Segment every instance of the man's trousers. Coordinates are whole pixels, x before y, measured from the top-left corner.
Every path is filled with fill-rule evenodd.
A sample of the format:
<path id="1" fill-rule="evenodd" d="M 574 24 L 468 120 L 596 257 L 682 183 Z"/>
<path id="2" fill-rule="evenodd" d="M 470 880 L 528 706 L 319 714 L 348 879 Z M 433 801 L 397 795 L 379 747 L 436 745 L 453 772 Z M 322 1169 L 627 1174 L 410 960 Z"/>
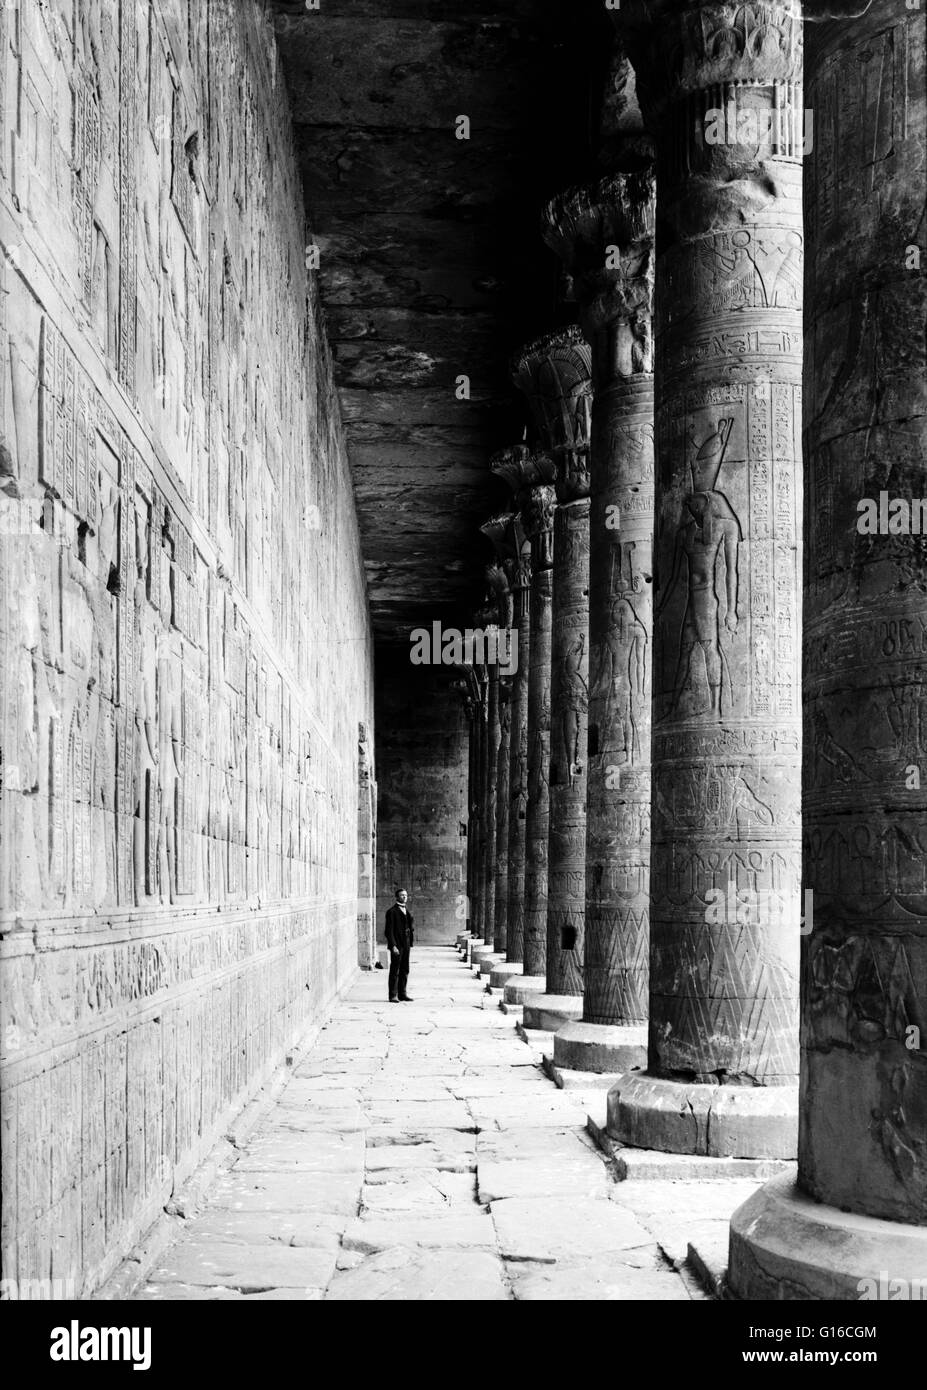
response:
<path id="1" fill-rule="evenodd" d="M 389 984 L 389 999 L 402 998 L 406 995 L 406 990 L 410 964 L 410 945 L 404 945 L 396 954 L 390 953 Z"/>

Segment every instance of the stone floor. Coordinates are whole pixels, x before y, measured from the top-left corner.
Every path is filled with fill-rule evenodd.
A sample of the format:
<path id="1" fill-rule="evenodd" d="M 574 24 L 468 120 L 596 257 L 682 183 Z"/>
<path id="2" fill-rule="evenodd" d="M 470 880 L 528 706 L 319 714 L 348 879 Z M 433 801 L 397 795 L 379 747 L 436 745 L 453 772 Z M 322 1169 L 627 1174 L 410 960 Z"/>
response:
<path id="1" fill-rule="evenodd" d="M 616 1181 L 585 1128 L 587 1110 L 604 1103 L 604 1094 L 559 1090 L 539 1068 L 540 1054 L 517 1036 L 512 1023 L 448 946 L 414 950 L 410 1004 L 388 1004 L 385 971 L 361 975 L 229 1169 L 221 1170 L 198 1214 L 191 1217 L 136 1296 L 143 1299 L 686 1300 L 706 1297 L 685 1259 L 692 1235 L 722 1239 L 730 1213 L 758 1184 L 754 1181 Z"/>

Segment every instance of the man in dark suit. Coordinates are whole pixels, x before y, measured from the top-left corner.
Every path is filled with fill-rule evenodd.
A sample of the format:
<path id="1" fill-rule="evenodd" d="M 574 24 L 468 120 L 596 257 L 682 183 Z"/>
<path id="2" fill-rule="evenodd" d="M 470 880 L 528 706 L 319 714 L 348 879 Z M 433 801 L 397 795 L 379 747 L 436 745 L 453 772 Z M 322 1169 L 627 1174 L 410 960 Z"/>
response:
<path id="1" fill-rule="evenodd" d="M 407 994 L 406 989 L 410 960 L 410 950 L 414 943 L 413 925 L 414 919 L 407 907 L 408 895 L 404 888 L 396 891 L 396 903 L 387 911 L 385 935 L 390 957 L 389 982 L 389 1002 L 412 1002 Z"/>

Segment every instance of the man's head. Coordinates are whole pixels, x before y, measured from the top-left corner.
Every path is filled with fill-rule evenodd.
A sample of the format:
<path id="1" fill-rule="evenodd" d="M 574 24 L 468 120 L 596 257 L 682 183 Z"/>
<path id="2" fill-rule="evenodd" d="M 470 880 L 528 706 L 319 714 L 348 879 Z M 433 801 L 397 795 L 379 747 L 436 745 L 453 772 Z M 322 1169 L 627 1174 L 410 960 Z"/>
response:
<path id="1" fill-rule="evenodd" d="M 397 889 L 395 895 L 397 904 L 404 906 L 407 904 L 408 894 L 405 889 Z"/>

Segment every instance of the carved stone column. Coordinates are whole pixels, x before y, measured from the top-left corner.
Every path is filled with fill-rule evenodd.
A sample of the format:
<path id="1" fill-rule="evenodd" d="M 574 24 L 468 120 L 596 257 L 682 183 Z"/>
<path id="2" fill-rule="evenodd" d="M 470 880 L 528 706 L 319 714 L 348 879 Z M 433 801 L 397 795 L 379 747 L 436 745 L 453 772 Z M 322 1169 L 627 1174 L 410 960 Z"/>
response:
<path id="1" fill-rule="evenodd" d="M 454 682 L 454 689 L 463 704 L 468 724 L 467 827 L 465 916 L 457 937 L 458 948 L 467 952 L 472 939 L 471 922 L 472 902 L 471 897 L 475 875 L 474 855 L 476 814 L 475 809 L 475 794 L 477 755 L 475 725 L 475 706 L 470 682 L 468 678 Z"/>
<path id="2" fill-rule="evenodd" d="M 634 1146 L 719 1156 L 788 1157 L 795 1153 L 797 1122 L 797 988 L 800 917 L 799 545 L 801 496 L 798 477 L 801 344 L 801 21 L 797 2 L 744 4 L 630 0 L 620 16 L 628 25 L 644 118 L 657 137 L 657 250 L 655 320 L 655 547 L 649 1072 L 622 1078 L 609 1093 L 609 1132 Z"/>
<path id="3" fill-rule="evenodd" d="M 512 556 L 510 560 L 510 587 L 513 601 L 512 618 L 517 664 L 511 679 L 509 744 L 508 807 L 508 874 L 506 962 L 495 964 L 490 975 L 490 986 L 495 989 L 502 988 L 507 980 L 523 972 L 524 936 L 526 820 L 527 812 L 528 695 L 530 622 L 531 550 L 521 510 L 528 498 L 536 470 L 531 451 L 522 445 L 496 453 L 491 462 L 492 471 L 509 483 L 515 495 L 516 510 L 512 524 Z"/>
<path id="4" fill-rule="evenodd" d="M 581 1014 L 584 905 L 586 765 L 586 730 L 588 687 L 588 584 L 589 538 L 588 461 L 591 400 L 590 348 L 576 327 L 549 334 L 522 351 L 512 376 L 526 395 L 543 444 L 555 460 L 557 506 L 554 523 L 551 634 L 550 747 L 548 770 L 549 811 L 546 914 L 545 991 L 525 1003 L 524 1023 L 526 1027 L 552 1029 Z"/>
<path id="5" fill-rule="evenodd" d="M 922 245 L 925 192 L 925 15 L 877 0 L 864 15 L 817 22 L 818 6 L 806 17 L 807 105 L 814 115 L 813 147 L 806 161 L 805 389 L 806 545 L 804 624 L 803 885 L 811 894 L 802 945 L 801 1086 L 797 1185 L 784 1178 L 768 1183 L 735 1213 L 731 1224 L 730 1281 L 740 1298 L 916 1299 L 927 1274 L 927 612 L 923 538 L 904 526 L 905 507 L 927 496 L 924 330 L 925 276 L 914 247 Z M 871 532 L 866 519 L 885 496 L 885 512 Z"/>
<path id="6" fill-rule="evenodd" d="M 523 510 L 525 529 L 531 548 L 530 637 L 528 657 L 527 714 L 527 802 L 525 828 L 525 885 L 523 975 L 505 985 L 504 999 L 507 1004 L 522 1004 L 527 994 L 545 989 L 548 820 L 548 772 L 550 741 L 550 684 L 553 529 L 556 500 L 552 482 L 557 469 L 548 454 L 526 451 L 527 495 Z"/>
<path id="7" fill-rule="evenodd" d="M 509 662 L 503 663 L 513 650 L 517 664 L 517 636 L 513 637 L 514 596 L 511 585 L 515 575 L 515 558 L 520 537 L 514 513 L 504 513 L 491 519 L 479 529 L 492 541 L 499 561 L 493 572 L 492 584 L 498 604 L 500 629 L 505 635 L 505 642 L 499 653 L 499 717 L 500 735 L 497 760 L 494 937 L 494 952 L 504 957 L 507 948 L 509 864 L 508 850 L 509 832 L 509 792 L 512 676 Z M 488 975 L 496 962 L 485 961 L 482 972 Z"/>
<path id="8" fill-rule="evenodd" d="M 545 211 L 545 240 L 562 256 L 580 307 L 583 330 L 592 348 L 589 612 L 589 711 L 586 822 L 584 994 L 582 1021 L 568 1022 L 554 1037 L 554 1063 L 568 1069 L 613 1073 L 645 1066 L 648 1013 L 653 480 L 653 391 L 651 323 L 653 279 L 654 177 L 648 172 L 614 175 L 589 188 L 575 189 L 553 201 Z"/>

